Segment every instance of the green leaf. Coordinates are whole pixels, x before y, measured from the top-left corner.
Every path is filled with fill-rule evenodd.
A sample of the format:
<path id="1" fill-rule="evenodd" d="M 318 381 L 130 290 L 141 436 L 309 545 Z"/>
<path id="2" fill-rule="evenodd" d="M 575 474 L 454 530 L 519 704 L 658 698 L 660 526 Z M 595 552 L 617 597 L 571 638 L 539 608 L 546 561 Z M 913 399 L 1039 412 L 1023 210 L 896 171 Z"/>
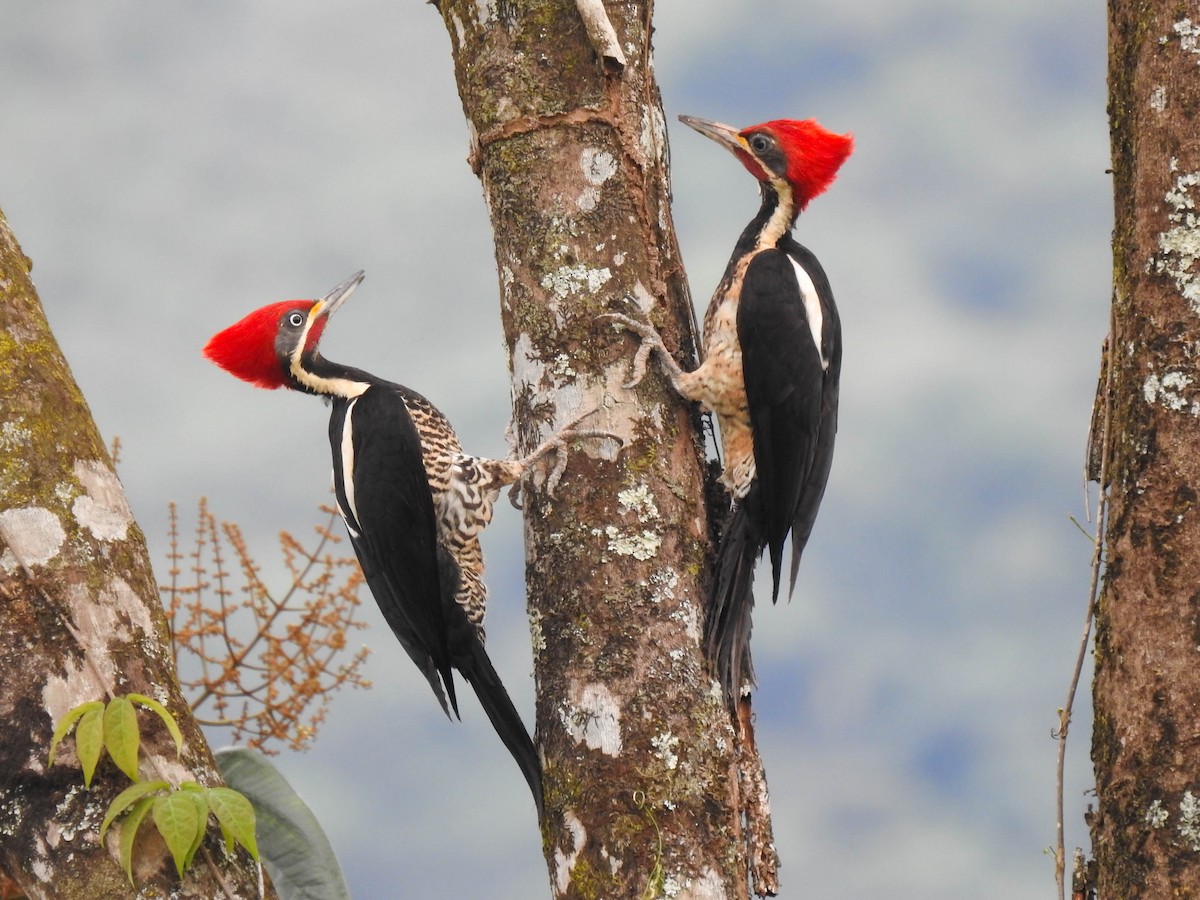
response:
<path id="1" fill-rule="evenodd" d="M 132 805 L 150 793 L 171 788 L 167 781 L 158 780 L 150 782 L 138 782 L 123 791 L 114 798 L 102 823 L 98 838 L 102 841 L 107 830 L 114 820 Z"/>
<path id="2" fill-rule="evenodd" d="M 155 798 L 143 797 L 134 804 L 129 813 L 120 825 L 119 846 L 120 859 L 131 885 L 135 884 L 132 873 L 132 854 L 138 830 L 147 813 L 152 809 Z"/>
<path id="3" fill-rule="evenodd" d="M 139 781 L 138 758 L 140 738 L 136 712 L 129 700 L 123 697 L 114 697 L 108 704 L 104 712 L 104 743 L 115 764 L 133 781 Z"/>
<path id="4" fill-rule="evenodd" d="M 48 760 L 48 767 L 53 766 L 58 745 L 70 730 L 73 725 L 89 710 L 103 708 L 103 703 L 99 701 L 90 701 L 72 709 L 65 714 L 58 724 L 53 735 Z"/>
<path id="5" fill-rule="evenodd" d="M 207 831 L 209 810 L 203 794 L 194 792 L 188 792 L 184 794 L 192 801 L 200 824 L 197 830 L 184 862 L 185 871 L 190 869 L 195 855 L 202 843 Z"/>
<path id="6" fill-rule="evenodd" d="M 186 792 L 177 791 L 155 798 L 153 802 L 153 820 L 172 855 L 178 874 L 182 878 L 192 847 L 197 844 L 197 832 L 202 837 L 204 823 L 201 819 L 195 800 L 196 795 Z"/>
<path id="7" fill-rule="evenodd" d="M 76 750 L 84 776 L 85 786 L 90 788 L 90 783 L 101 756 L 104 747 L 103 724 L 103 704 L 99 704 L 87 710 L 80 718 L 76 733 Z"/>
<path id="8" fill-rule="evenodd" d="M 249 799 L 255 809 L 257 821 L 257 842 L 263 862 L 281 896 L 293 900 L 350 900 L 350 895 L 333 849 L 313 814 L 282 776 L 261 753 L 244 748 L 219 750 L 215 755 L 225 782 Z"/>
<path id="9" fill-rule="evenodd" d="M 255 830 L 256 817 L 252 804 L 243 794 L 227 787 L 212 787 L 206 793 L 208 806 L 216 817 L 226 842 L 227 850 L 231 851 L 235 840 L 247 849 L 252 857 L 257 861 L 258 853 Z"/>
<path id="10" fill-rule="evenodd" d="M 177 751 L 177 757 L 181 753 L 183 742 L 182 734 L 174 717 L 162 704 L 152 698 L 136 693 L 127 694 L 127 699 L 146 707 L 157 714 L 163 722 L 174 740 Z"/>

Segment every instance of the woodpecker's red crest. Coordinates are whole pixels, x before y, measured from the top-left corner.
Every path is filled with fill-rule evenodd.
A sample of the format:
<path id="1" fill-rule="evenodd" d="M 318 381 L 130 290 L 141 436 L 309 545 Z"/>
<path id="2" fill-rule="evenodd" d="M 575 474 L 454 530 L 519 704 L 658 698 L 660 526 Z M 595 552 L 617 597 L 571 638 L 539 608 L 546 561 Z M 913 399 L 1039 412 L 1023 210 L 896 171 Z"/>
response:
<path id="1" fill-rule="evenodd" d="M 826 129 L 814 120 L 774 120 L 739 130 L 723 124 L 688 116 L 680 116 L 681 121 L 730 150 L 760 182 L 782 177 L 792 187 L 796 211 L 803 210 L 808 202 L 826 190 L 853 149 L 853 139 L 851 134 L 837 134 Z"/>
<path id="2" fill-rule="evenodd" d="M 330 316 L 361 282 L 364 273 L 358 272 L 320 300 L 288 300 L 267 305 L 255 311 L 212 337 L 202 351 L 206 357 L 235 376 L 259 387 L 273 389 L 292 386 L 289 370 L 290 360 L 302 340 L 305 354 L 314 353 Z"/>

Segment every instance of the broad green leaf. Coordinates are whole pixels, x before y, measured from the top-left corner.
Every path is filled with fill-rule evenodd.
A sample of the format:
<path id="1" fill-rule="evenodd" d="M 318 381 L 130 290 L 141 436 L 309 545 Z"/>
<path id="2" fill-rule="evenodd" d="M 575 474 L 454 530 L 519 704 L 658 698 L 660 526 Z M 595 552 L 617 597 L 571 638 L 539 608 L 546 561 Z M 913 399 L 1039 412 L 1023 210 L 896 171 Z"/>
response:
<path id="1" fill-rule="evenodd" d="M 77 721 L 91 709 L 102 709 L 104 704 L 100 701 L 89 701 L 68 711 L 59 722 L 53 735 L 48 760 L 48 767 L 53 766 L 58 745 Z"/>
<path id="2" fill-rule="evenodd" d="M 287 782 L 261 753 L 244 748 L 219 750 L 215 755 L 226 784 L 250 799 L 256 814 L 257 845 L 263 861 L 280 895 L 288 900 L 350 900 L 350 895 L 332 847 L 313 814 Z"/>
<path id="3" fill-rule="evenodd" d="M 184 865 L 185 871 L 190 869 L 195 855 L 203 841 L 207 830 L 209 810 L 203 794 L 195 792 L 186 792 L 185 796 L 189 797 L 195 807 L 197 816 L 200 823 L 186 857 Z"/>
<path id="4" fill-rule="evenodd" d="M 172 714 L 158 701 L 144 695 L 135 693 L 131 693 L 126 696 L 131 701 L 146 707 L 157 714 L 163 722 L 174 740 L 177 750 L 177 756 L 181 753 L 183 742 L 183 737 L 176 721 Z"/>
<path id="5" fill-rule="evenodd" d="M 138 782 L 121 792 L 111 803 L 102 824 L 98 837 L 102 841 L 107 830 L 114 820 L 133 804 L 150 793 L 170 788 L 170 784 L 166 781 L 159 780 L 150 782 Z"/>
<path id="6" fill-rule="evenodd" d="M 177 791 L 164 796 L 156 797 L 153 802 L 153 820 L 173 857 L 179 876 L 182 877 L 188 857 L 193 845 L 197 843 L 197 832 L 202 833 L 204 823 L 201 819 L 193 794 Z"/>
<path id="7" fill-rule="evenodd" d="M 76 750 L 84 776 L 85 786 L 90 788 L 90 783 L 101 756 L 104 745 L 103 722 L 103 703 L 88 710 L 81 716 L 76 732 Z"/>
<path id="8" fill-rule="evenodd" d="M 104 739 L 105 745 L 115 764 L 133 781 L 139 781 L 138 756 L 140 739 L 136 711 L 132 703 L 124 697 L 114 697 L 108 704 L 104 712 Z"/>
<path id="9" fill-rule="evenodd" d="M 119 836 L 119 847 L 120 859 L 131 885 L 135 884 L 132 873 L 132 855 L 138 830 L 147 813 L 152 809 L 155 798 L 143 797 L 134 804 L 129 813 L 121 822 Z"/>
<path id="10" fill-rule="evenodd" d="M 255 811 L 250 801 L 238 791 L 225 787 L 212 787 L 206 793 L 208 805 L 216 817 L 226 841 L 228 851 L 232 850 L 234 840 L 246 848 L 254 859 L 258 860 L 258 854 L 255 830 Z"/>

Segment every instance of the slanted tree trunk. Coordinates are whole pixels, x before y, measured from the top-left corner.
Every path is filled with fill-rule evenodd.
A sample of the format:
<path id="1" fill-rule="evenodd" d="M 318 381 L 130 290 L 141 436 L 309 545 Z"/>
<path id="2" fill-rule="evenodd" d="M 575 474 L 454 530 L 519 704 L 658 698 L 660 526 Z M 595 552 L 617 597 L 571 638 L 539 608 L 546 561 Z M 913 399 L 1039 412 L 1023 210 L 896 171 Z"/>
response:
<path id="1" fill-rule="evenodd" d="M 86 702 L 134 692 L 158 699 L 174 714 L 186 737 L 182 757 L 177 760 L 173 743 L 156 716 L 142 722 L 144 778 L 220 784 L 208 747 L 179 693 L 166 623 L 145 545 L 86 404 L 49 329 L 29 275 L 30 265 L 0 212 L 0 673 L 0 870 L 32 897 L 83 900 L 130 897 L 133 892 L 116 857 L 117 828 L 98 843 L 98 828 L 113 797 L 131 783 L 104 757 L 89 790 L 85 790 L 72 738 L 64 743 L 52 768 L 46 762 L 54 726 L 67 711 Z M 258 872 L 242 850 L 226 860 L 213 829 L 181 887 L 165 845 L 145 822 L 134 856 L 134 873 L 140 887 L 179 897 L 257 896 Z"/>
<path id="2" fill-rule="evenodd" d="M 1099 803 L 1091 822 L 1100 898 L 1200 898 L 1200 387 L 1200 137 L 1196 117 L 1200 107 L 1200 19 L 1194 6 L 1166 0 L 1109 0 L 1109 91 L 1115 202 L 1113 329 L 1107 358 L 1111 370 L 1110 425 L 1105 441 L 1110 511 L 1105 540 L 1107 571 L 1097 611 L 1093 754 Z"/>
<path id="3" fill-rule="evenodd" d="M 578 427 L 611 429 L 627 443 L 580 441 L 554 498 L 535 488 L 526 499 L 527 587 L 535 650 L 538 742 L 544 755 L 547 815 L 542 838 L 555 897 L 746 897 L 749 866 L 763 891 L 774 887 L 774 854 L 765 802 L 752 809 L 747 830 L 742 815 L 752 805 L 735 772 L 762 773 L 750 742 L 739 743 L 701 650 L 711 546 L 705 500 L 705 469 L 696 413 L 673 394 L 654 366 L 636 392 L 625 388 L 635 341 L 596 320 L 606 310 L 649 313 L 687 369 L 695 366 L 695 322 L 670 218 L 665 121 L 650 66 L 650 1 L 603 5 L 597 0 L 535 0 L 525 3 L 442 0 L 438 5 L 451 40 L 458 86 L 473 139 L 469 162 L 480 176 L 493 224 L 504 334 L 511 356 L 515 421 L 522 452 L 590 409 L 600 411 Z M 747 831 L 754 837 L 759 863 L 748 862 Z"/>

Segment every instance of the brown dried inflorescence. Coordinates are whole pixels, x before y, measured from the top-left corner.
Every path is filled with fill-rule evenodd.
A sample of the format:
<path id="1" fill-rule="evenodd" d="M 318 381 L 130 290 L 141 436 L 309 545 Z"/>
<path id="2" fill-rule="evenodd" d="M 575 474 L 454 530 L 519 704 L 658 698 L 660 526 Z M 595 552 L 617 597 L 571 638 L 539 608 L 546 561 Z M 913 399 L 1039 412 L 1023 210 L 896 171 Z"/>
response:
<path id="1" fill-rule="evenodd" d="M 288 532 L 280 532 L 280 547 L 291 580 L 283 594 L 275 596 L 264 583 L 237 524 L 217 521 L 202 498 L 198 506 L 196 535 L 184 584 L 184 554 L 180 548 L 176 505 L 170 504 L 169 582 L 162 587 L 181 686 L 195 716 L 202 725 L 231 727 L 233 742 L 277 754 L 281 744 L 296 750 L 308 748 L 325 716 L 331 693 L 344 686 L 370 687 L 360 673 L 369 650 L 363 647 L 348 657 L 348 631 L 366 626 L 356 619 L 362 574 L 354 557 L 334 555 L 341 539 L 331 532 L 337 511 L 322 505 L 326 520 L 316 528 L 316 546 L 310 551 Z M 241 571 L 241 589 L 230 586 L 234 579 L 227 566 L 227 546 Z"/>

